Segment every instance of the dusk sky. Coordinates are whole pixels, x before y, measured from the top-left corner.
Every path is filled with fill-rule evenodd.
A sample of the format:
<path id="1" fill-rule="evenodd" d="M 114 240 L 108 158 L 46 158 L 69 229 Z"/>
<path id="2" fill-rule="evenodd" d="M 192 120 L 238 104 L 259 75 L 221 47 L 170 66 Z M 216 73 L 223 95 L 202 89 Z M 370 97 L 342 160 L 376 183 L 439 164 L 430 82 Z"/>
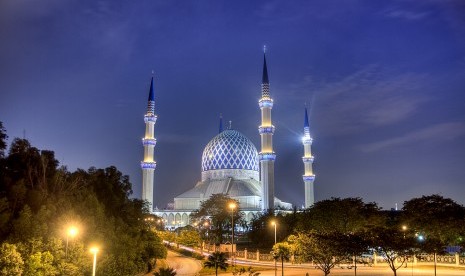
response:
<path id="1" fill-rule="evenodd" d="M 432 0 L 416 1 L 164 1 L 0 0 L 0 119 L 6 128 L 10 143 L 14 137 L 25 137 L 36 147 L 55 151 L 57 159 L 71 171 L 80 168 L 115 166 L 130 177 L 136 198 L 141 196 L 142 139 L 145 128 L 143 117 L 146 110 L 151 74 L 155 71 L 156 137 L 155 205 L 162 208 L 176 196 L 194 186 L 200 178 L 202 148 L 218 133 L 218 117 L 221 112 L 225 121 L 232 120 L 232 127 L 245 135 L 259 148 L 258 126 L 260 122 L 259 100 L 263 57 L 262 47 L 266 43 L 271 95 L 274 100 L 273 119 L 276 130 L 274 137 L 276 196 L 300 207 L 304 201 L 302 146 L 304 103 L 309 107 L 310 126 L 313 142 L 316 200 L 338 197 L 362 197 L 366 202 L 374 201 L 387 210 L 411 198 L 436 193 L 465 204 L 465 1 Z"/>

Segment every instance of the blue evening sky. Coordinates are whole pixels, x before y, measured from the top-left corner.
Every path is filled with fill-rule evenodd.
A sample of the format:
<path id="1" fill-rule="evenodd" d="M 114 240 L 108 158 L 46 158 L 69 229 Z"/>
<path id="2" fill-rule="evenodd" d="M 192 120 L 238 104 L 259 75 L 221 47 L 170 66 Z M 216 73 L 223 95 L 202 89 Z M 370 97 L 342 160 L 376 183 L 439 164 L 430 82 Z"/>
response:
<path id="1" fill-rule="evenodd" d="M 156 112 L 159 117 L 156 127 L 156 145 L 155 205 L 162 208 L 175 196 L 194 186 L 199 179 L 202 149 L 217 132 L 219 113 L 259 147 L 259 107 L 262 58 L 262 47 L 266 43 L 271 93 L 274 100 L 273 118 L 276 129 L 274 138 L 277 196 L 300 207 L 303 203 L 303 148 L 301 141 L 305 101 L 309 109 L 311 133 L 314 139 L 316 199 L 355 196 L 378 203 L 384 208 L 390 208 L 411 198 L 437 193 L 465 204 L 465 1 L 436 0 L 414 1 L 335 1 L 166 1 L 0 0 L 0 117 L 11 139 L 25 135 L 37 148 L 54 150 L 59 161 L 69 169 L 114 166 L 130 176 L 136 198 L 140 196 L 143 123 L 151 72 L 155 71 Z"/>

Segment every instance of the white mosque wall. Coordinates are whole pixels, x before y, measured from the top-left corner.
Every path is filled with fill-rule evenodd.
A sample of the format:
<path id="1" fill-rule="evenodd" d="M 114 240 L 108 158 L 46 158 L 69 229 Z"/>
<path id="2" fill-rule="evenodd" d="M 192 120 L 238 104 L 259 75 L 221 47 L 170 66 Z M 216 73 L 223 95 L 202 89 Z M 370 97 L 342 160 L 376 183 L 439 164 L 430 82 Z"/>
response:
<path id="1" fill-rule="evenodd" d="M 202 181 L 211 180 L 226 179 L 232 177 L 230 178 L 239 179 L 255 179 L 253 180 L 259 181 L 259 172 L 257 171 L 252 170 L 234 169 L 222 169 L 220 170 L 215 170 L 203 171 L 201 175 Z"/>

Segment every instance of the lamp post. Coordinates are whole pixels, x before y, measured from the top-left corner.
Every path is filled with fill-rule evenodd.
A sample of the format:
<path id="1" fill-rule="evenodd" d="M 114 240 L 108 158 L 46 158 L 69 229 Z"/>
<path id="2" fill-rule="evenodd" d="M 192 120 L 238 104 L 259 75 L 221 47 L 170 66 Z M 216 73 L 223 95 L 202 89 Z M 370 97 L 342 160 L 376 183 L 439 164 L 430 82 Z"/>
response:
<path id="1" fill-rule="evenodd" d="M 406 237 L 405 233 L 407 229 L 407 226 L 406 225 L 402 225 L 403 236 L 405 240 L 405 236 Z"/>
<path id="2" fill-rule="evenodd" d="M 72 226 L 67 229 L 66 242 L 66 248 L 65 253 L 66 259 L 68 256 L 68 251 L 69 237 L 74 238 L 78 233 L 78 229 L 76 227 Z"/>
<path id="3" fill-rule="evenodd" d="M 232 230 L 231 247 L 231 257 L 233 265 L 234 265 L 234 221 L 233 217 L 234 213 L 234 209 L 236 208 L 236 204 L 234 203 L 230 203 L 229 206 L 231 210 L 231 218 Z"/>
<path id="4" fill-rule="evenodd" d="M 277 226 L 276 221 L 272 221 L 271 223 L 274 227 L 274 245 L 276 245 L 277 241 L 277 237 L 276 232 L 277 234 L 276 230 Z M 277 265 L 276 258 L 274 258 L 275 276 L 277 275 Z"/>
<path id="5" fill-rule="evenodd" d="M 95 276 L 96 274 L 96 266 L 97 254 L 99 250 L 97 247 L 92 247 L 90 250 L 91 253 L 93 253 L 93 265 L 92 276 Z"/>

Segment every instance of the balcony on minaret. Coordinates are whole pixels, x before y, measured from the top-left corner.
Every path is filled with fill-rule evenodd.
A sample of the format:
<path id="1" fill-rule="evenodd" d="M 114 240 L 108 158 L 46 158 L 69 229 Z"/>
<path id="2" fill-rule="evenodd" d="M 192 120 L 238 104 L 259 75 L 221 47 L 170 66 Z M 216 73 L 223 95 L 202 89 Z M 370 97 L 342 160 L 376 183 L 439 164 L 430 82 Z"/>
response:
<path id="1" fill-rule="evenodd" d="M 259 101 L 259 107 L 261 108 L 268 107 L 272 108 L 273 106 L 273 100 L 271 98 L 267 97 L 262 97 Z"/>
<path id="2" fill-rule="evenodd" d="M 275 130 L 275 128 L 272 124 L 271 126 L 259 126 L 258 131 L 259 129 L 259 134 L 269 133 L 273 134 Z"/>
<path id="3" fill-rule="evenodd" d="M 145 123 L 150 122 L 151 122 L 155 123 L 157 119 L 157 115 L 152 114 L 148 113 L 144 116 L 144 121 Z"/>
<path id="4" fill-rule="evenodd" d="M 274 161 L 276 158 L 276 154 L 273 152 L 262 152 L 260 153 L 259 154 L 259 161 Z"/>
<path id="5" fill-rule="evenodd" d="M 306 135 L 302 137 L 302 141 L 304 145 L 310 144 L 311 146 L 313 139 L 308 135 Z"/>
<path id="6" fill-rule="evenodd" d="M 303 175 L 303 181 L 314 181 L 315 179 L 315 175 Z"/>
<path id="7" fill-rule="evenodd" d="M 145 147 L 146 145 L 150 146 L 155 146 L 157 142 L 157 139 L 155 138 L 142 138 L 142 143 Z"/>
<path id="8" fill-rule="evenodd" d="M 307 157 L 303 156 L 305 157 L 302 157 L 303 162 L 306 163 L 313 163 L 314 159 L 314 158 L 313 156 Z"/>
<path id="9" fill-rule="evenodd" d="M 141 168 L 144 169 L 149 169 L 154 170 L 156 167 L 156 162 L 154 161 L 141 161 Z"/>

